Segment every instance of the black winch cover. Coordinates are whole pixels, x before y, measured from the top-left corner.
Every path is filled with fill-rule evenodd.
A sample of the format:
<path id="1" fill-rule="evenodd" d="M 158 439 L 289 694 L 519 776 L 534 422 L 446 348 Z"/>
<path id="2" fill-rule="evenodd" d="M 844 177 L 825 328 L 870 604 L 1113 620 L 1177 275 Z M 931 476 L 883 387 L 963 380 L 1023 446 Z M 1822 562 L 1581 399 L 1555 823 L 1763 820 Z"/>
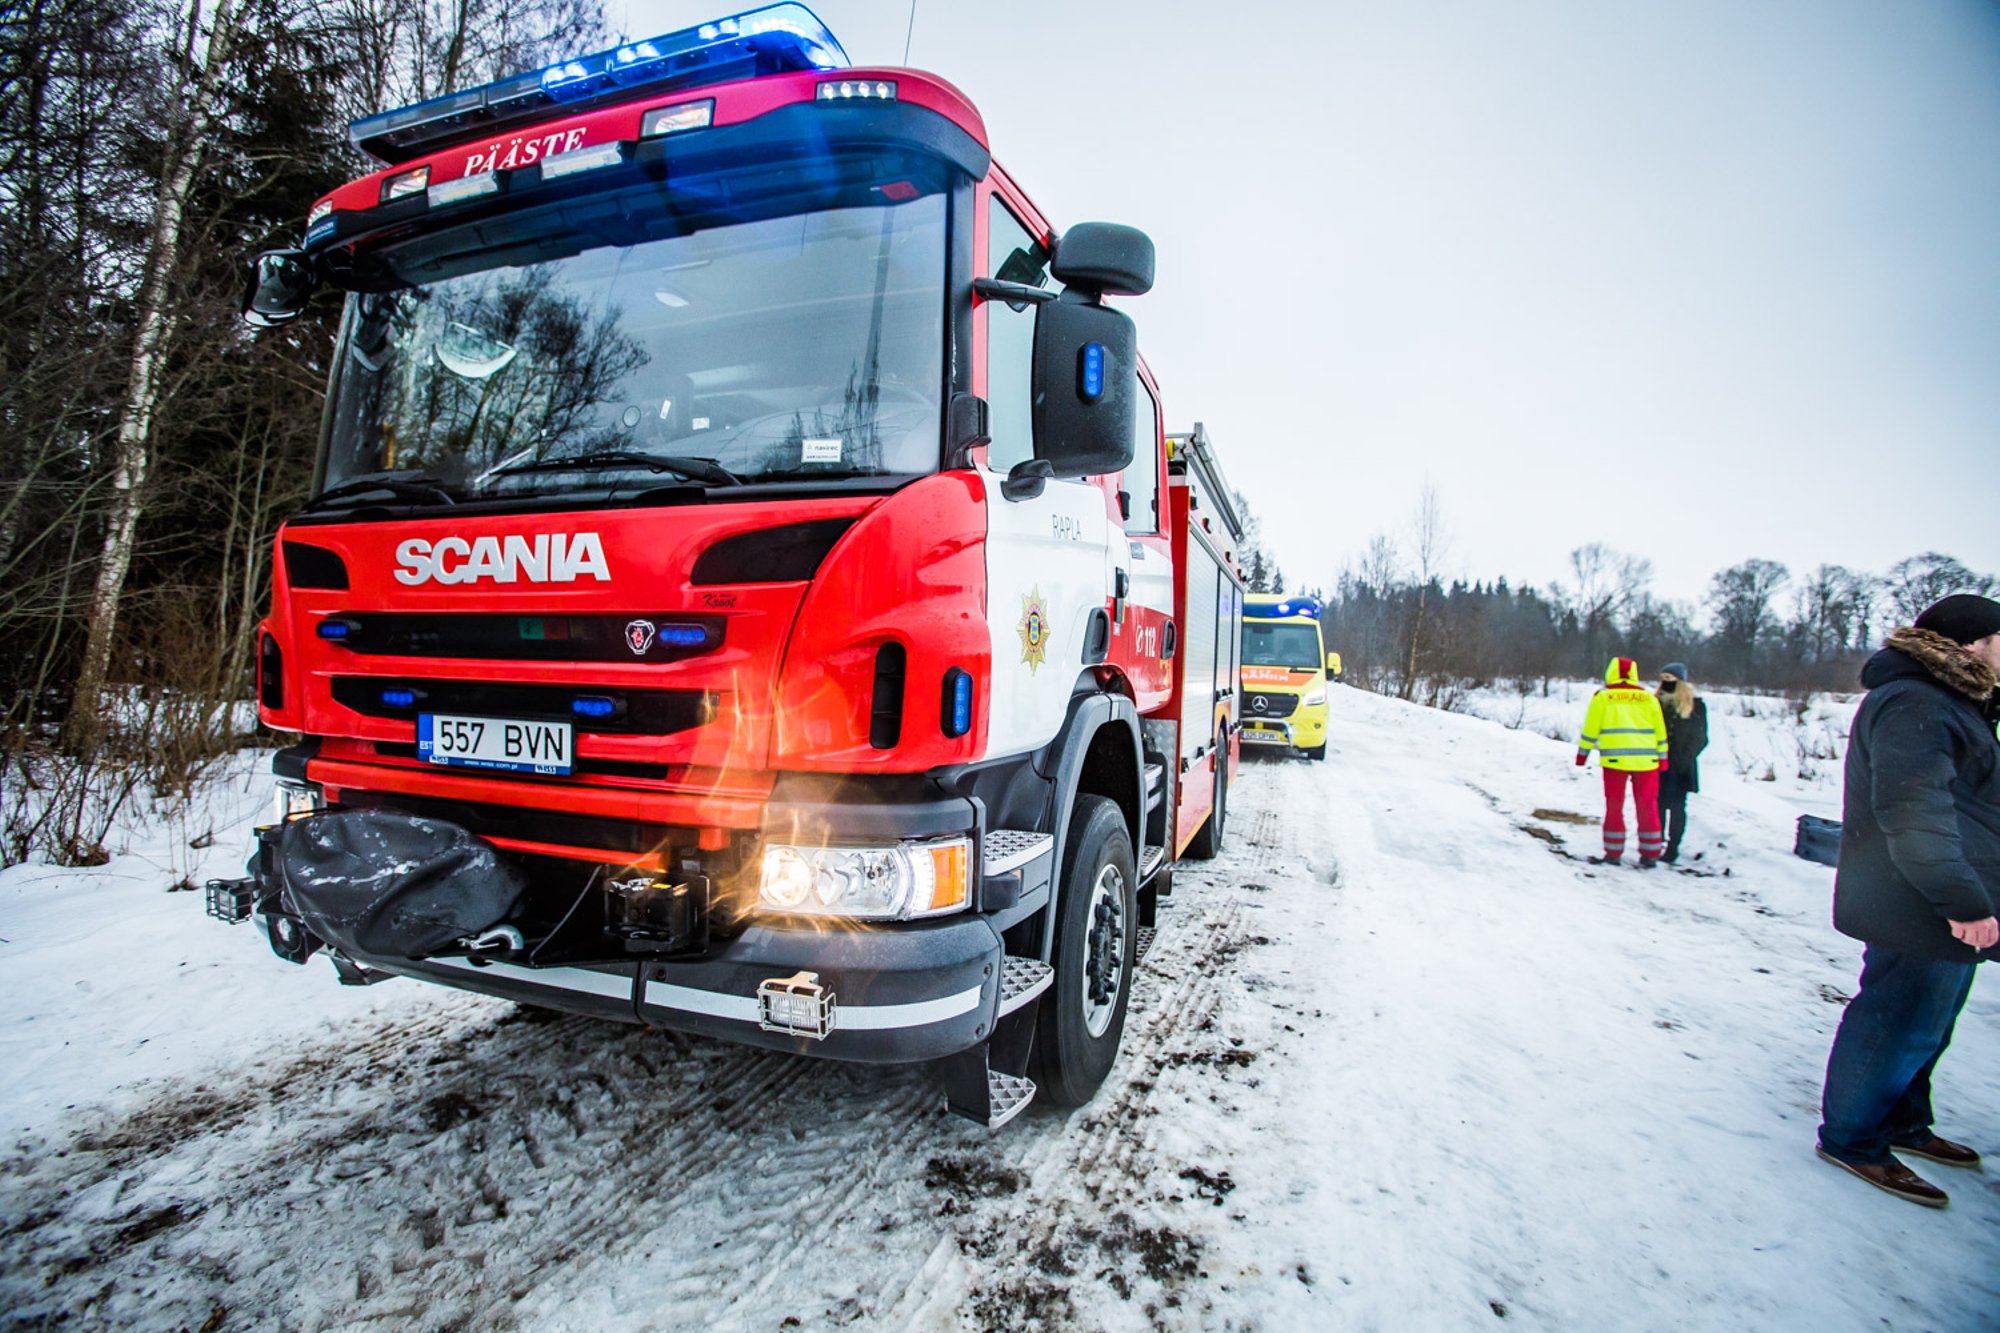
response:
<path id="1" fill-rule="evenodd" d="M 450 949 L 462 940 L 510 919 L 519 909 L 526 890 L 525 876 L 490 845 L 462 827 L 445 821 L 382 810 L 341 810 L 287 823 L 279 852 L 285 901 L 315 935 L 344 952 L 381 957 L 419 958 Z"/>

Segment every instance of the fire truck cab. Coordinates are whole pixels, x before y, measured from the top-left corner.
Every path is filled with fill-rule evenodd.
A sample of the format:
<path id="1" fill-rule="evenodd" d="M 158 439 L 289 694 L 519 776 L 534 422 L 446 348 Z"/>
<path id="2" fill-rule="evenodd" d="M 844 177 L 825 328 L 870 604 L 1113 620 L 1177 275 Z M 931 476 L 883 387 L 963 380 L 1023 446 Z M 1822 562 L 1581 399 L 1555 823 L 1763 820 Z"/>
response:
<path id="1" fill-rule="evenodd" d="M 992 157 L 980 115 L 949 82 L 914 69 L 858 69 L 804 6 L 780 3 L 356 122 L 352 141 L 384 164 L 313 207 L 302 248 L 258 257 L 245 303 L 252 324 L 284 323 L 322 286 L 346 293 L 312 500 L 284 526 L 258 662 L 261 719 L 303 738 L 276 758 L 280 803 L 243 879 L 210 886 L 213 915 L 260 920 L 276 953 L 297 963 L 323 951 L 349 984 L 401 975 L 540 1004 L 839 1060 L 938 1063 L 952 1110 L 997 1126 L 1037 1094 L 1070 1106 L 1089 1099 L 1115 1058 L 1142 939 L 1180 855 L 1215 853 L 1237 748 L 1238 526 L 1206 442 L 1168 460 L 1160 394 L 1116 298 L 1151 288 L 1152 243 L 1132 228 L 1083 223 L 1059 233 Z"/>

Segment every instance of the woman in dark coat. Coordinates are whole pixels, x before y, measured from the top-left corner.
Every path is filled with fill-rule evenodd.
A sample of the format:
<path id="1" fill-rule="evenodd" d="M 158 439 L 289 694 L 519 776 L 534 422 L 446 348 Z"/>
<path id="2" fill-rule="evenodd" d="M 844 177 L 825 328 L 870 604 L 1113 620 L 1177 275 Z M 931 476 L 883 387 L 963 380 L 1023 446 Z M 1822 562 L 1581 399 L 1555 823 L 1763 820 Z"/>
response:
<path id="1" fill-rule="evenodd" d="M 1687 796 L 1698 790 L 1698 756 L 1709 742 L 1705 703 L 1693 692 L 1686 663 L 1674 662 L 1662 667 L 1659 697 L 1668 737 L 1668 765 L 1660 775 L 1659 798 L 1662 825 L 1667 839 L 1662 861 L 1676 863 L 1685 829 Z"/>

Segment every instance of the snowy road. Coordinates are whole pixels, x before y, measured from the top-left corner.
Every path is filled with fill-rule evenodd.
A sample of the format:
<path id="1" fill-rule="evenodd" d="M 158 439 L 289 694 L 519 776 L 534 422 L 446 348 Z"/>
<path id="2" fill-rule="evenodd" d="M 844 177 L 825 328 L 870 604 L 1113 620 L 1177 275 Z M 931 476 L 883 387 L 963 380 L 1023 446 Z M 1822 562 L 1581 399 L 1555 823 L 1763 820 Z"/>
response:
<path id="1" fill-rule="evenodd" d="M 1701 859 L 1675 875 L 1587 867 L 1596 780 L 1570 771 L 1562 743 L 1342 690 L 1329 762 L 1245 764 L 1224 859 L 1186 871 L 1139 981 L 1122 1061 L 1095 1103 L 1072 1114 L 1036 1108 L 996 1135 L 948 1118 L 923 1072 L 850 1069 L 557 1016 L 402 983 L 376 988 L 330 1036 L 286 1012 L 178 1034 L 211 1070 L 131 1086 L 115 1054 L 87 1068 L 49 1054 L 82 1110 L 31 1119 L 0 1158 L 0 1300 L 8 1326 L 252 1329 L 1302 1328 L 1306 1327 L 1983 1328 L 2000 1308 L 2000 1174 L 1927 1169 L 1955 1198 L 1937 1214 L 1873 1193 L 1811 1157 L 1819 1068 L 1859 951 L 1825 926 L 1828 871 L 1789 858 L 1789 808 L 1750 782 L 1716 779 L 1694 808 Z M 1978 987 L 1938 1084 L 1944 1131 L 2000 1151 L 2000 991 Z M 0 974 L 21 985 L 64 956 L 13 896 L 5 899 Z M 132 982 L 160 1004 L 210 1015 L 228 970 L 173 968 Z M 240 954 L 243 969 L 284 967 L 202 922 L 185 949 Z M 318 968 L 285 1002 L 308 1007 L 336 993 Z M 17 1061 L 29 1050 L 18 1024 L 0 1044 Z"/>

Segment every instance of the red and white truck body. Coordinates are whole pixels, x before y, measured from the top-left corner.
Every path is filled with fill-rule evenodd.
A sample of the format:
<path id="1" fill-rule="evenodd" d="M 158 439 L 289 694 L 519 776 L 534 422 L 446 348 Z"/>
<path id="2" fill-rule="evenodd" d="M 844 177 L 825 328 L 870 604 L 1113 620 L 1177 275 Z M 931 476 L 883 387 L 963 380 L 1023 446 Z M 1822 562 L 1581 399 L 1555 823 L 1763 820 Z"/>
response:
<path id="1" fill-rule="evenodd" d="M 1105 295 L 1150 286 L 1151 244 L 1126 229 L 1087 224 L 1062 237 L 990 155 L 978 112 L 942 78 L 909 69 L 855 70 L 802 7 L 782 4 L 358 123 L 353 137 L 387 164 L 316 205 L 303 249 L 260 257 L 246 311 L 259 324 L 292 317 L 315 285 L 348 291 L 313 500 L 283 528 L 259 660 L 262 721 L 303 738 L 277 758 L 281 804 L 245 879 L 211 886 L 211 912 L 261 921 L 281 957 L 327 952 L 349 983 L 401 975 L 589 1013 L 845 1060 L 939 1060 L 953 1109 L 998 1124 L 1035 1094 L 1085 1100 L 1114 1056 L 1142 931 L 1182 854 L 1214 854 L 1237 747 L 1234 679 L 1242 596 L 1231 498 L 1200 430 L 1169 448 L 1158 388 Z M 368 849 L 397 820 L 414 840 L 449 835 L 513 887 L 503 916 L 441 942 L 376 947 L 485 894 L 464 862 Z"/>

